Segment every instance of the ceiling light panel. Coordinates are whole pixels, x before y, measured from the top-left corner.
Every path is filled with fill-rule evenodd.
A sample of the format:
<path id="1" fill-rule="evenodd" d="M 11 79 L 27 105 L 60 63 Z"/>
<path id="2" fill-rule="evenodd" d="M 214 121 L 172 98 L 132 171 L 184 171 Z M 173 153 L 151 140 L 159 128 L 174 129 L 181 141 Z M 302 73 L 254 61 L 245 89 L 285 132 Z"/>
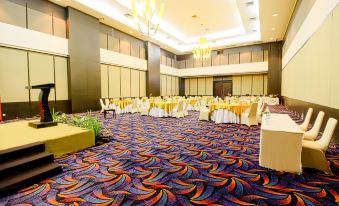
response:
<path id="1" fill-rule="evenodd" d="M 183 2 L 194 4 L 197 11 L 193 12 L 185 13 L 187 7 L 181 11 L 173 12 L 178 6 L 171 0 L 161 0 L 165 5 L 165 15 L 161 22 L 157 35 L 151 38 L 180 52 L 190 52 L 194 46 L 198 43 L 199 37 L 204 36 L 211 44 L 211 46 L 227 46 L 231 44 L 245 43 L 251 41 L 257 41 L 261 39 L 260 26 L 259 5 L 258 0 L 218 0 L 212 5 L 205 0 L 187 0 Z M 137 24 L 135 23 L 134 18 L 127 14 L 131 14 L 131 0 L 123 0 L 74 0 L 83 5 L 127 26 L 134 30 L 138 30 Z M 178 25 L 171 22 L 179 21 L 180 24 L 180 18 L 175 16 L 187 15 L 187 21 L 192 22 L 196 22 L 196 32 L 191 23 L 182 25 L 183 31 Z M 215 9 L 220 9 L 228 12 L 218 12 L 228 17 L 219 16 L 215 17 L 215 12 L 210 8 Z M 227 23 L 228 26 L 224 27 L 220 23 Z M 230 22 L 224 22 L 219 19 L 225 19 Z M 193 15 L 197 15 L 199 18 L 192 18 Z M 203 29 L 199 24 L 204 23 Z M 147 27 L 143 23 L 141 27 Z M 197 32 L 199 27 L 201 32 Z M 251 21 L 249 19 L 254 17 Z"/>

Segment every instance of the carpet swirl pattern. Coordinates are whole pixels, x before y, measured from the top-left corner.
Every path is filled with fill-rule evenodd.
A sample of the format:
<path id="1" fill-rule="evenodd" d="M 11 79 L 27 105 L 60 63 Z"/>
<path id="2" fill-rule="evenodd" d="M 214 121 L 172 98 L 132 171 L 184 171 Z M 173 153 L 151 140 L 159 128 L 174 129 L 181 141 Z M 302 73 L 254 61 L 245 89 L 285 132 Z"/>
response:
<path id="1" fill-rule="evenodd" d="M 105 120 L 101 117 L 105 127 L 104 136 L 110 136 L 110 143 L 63 156 L 55 160 L 63 167 L 64 173 L 36 184 L 10 196 L 0 199 L 0 205 L 142 205 L 271 205 L 337 205 L 339 201 L 339 150 L 338 145 L 332 144 L 326 155 L 328 160 L 335 175 L 326 175 L 320 172 L 312 170 L 304 170 L 301 175 L 275 171 L 260 167 L 258 162 L 260 127 L 250 127 L 234 124 L 216 124 L 212 122 L 198 121 L 198 113 L 193 112 L 187 117 L 182 119 L 166 118 L 155 118 L 133 114 L 118 115 L 116 120 L 109 118 Z M 282 106 L 272 107 L 275 112 L 288 113 L 298 122 L 299 118 Z"/>

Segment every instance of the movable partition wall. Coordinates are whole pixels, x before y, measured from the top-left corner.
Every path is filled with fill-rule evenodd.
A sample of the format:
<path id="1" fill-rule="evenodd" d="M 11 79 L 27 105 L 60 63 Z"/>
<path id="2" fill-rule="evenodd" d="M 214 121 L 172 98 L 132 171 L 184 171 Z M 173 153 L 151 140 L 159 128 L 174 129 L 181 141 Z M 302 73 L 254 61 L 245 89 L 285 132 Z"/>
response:
<path id="1" fill-rule="evenodd" d="M 58 100 L 69 100 L 68 93 L 67 66 L 67 58 L 65 57 L 51 55 L 15 49 L 0 47 L 0 95 L 3 103 L 26 102 L 37 102 L 38 100 L 39 91 L 25 89 L 26 86 L 31 85 L 50 83 L 56 83 L 56 88 L 51 90 L 49 97 L 49 101 Z"/>
<path id="2" fill-rule="evenodd" d="M 172 76 L 166 75 L 161 75 L 161 96 L 178 96 L 179 94 L 179 77 Z"/>
<path id="3" fill-rule="evenodd" d="M 146 96 L 146 71 L 144 71 L 116 66 L 106 65 L 101 64 L 101 98 L 115 98 L 138 97 L 142 97 Z"/>
<path id="4" fill-rule="evenodd" d="M 29 29 L 64 38 L 66 38 L 66 9 L 44 0 L 0 0 L 0 21 L 5 23 L 18 26 Z"/>
<path id="5" fill-rule="evenodd" d="M 228 80 L 232 81 L 232 95 L 248 95 L 246 94 L 254 95 L 262 95 L 267 94 L 267 74 L 255 74 L 253 75 L 240 75 L 228 77 L 210 77 L 188 78 L 185 79 L 185 95 L 194 95 L 208 96 L 213 95 L 213 81 L 219 81 Z"/>

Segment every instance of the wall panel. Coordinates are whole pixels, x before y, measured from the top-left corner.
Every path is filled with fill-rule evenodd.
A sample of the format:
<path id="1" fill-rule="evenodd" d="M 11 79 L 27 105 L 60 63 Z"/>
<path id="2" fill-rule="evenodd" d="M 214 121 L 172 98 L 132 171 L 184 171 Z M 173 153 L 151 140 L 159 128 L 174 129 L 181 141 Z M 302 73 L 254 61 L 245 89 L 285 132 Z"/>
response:
<path id="1" fill-rule="evenodd" d="M 166 94 L 167 96 L 171 96 L 172 95 L 172 91 L 171 87 L 172 85 L 171 76 L 166 76 L 166 86 L 167 84 Z"/>
<path id="2" fill-rule="evenodd" d="M 140 53 L 139 50 L 139 45 L 134 42 L 132 42 L 131 47 L 131 56 L 133 56 L 139 58 Z"/>
<path id="3" fill-rule="evenodd" d="M 54 57 L 55 65 L 55 74 L 56 94 L 56 100 L 67 100 L 69 99 L 68 92 L 68 62 L 67 58 L 63 57 Z"/>
<path id="4" fill-rule="evenodd" d="M 251 61 L 252 56 L 251 55 L 251 51 L 247 51 L 245 52 L 241 52 L 240 55 L 240 62 L 241 64 L 246 63 L 250 63 Z"/>
<path id="5" fill-rule="evenodd" d="M 161 75 L 161 96 L 166 96 L 167 94 L 167 83 L 166 81 L 167 79 L 166 75 Z"/>
<path id="6" fill-rule="evenodd" d="M 14 25 L 26 28 L 26 10 L 25 6 L 14 3 L 7 0 L 1 0 L 0 3 L 0 21 L 5 23 Z"/>
<path id="7" fill-rule="evenodd" d="M 52 23 L 52 16 L 49 14 L 44 13 L 28 8 L 28 28 L 34 30 L 41 32 L 43 32 L 49 34 L 53 34 Z"/>
<path id="8" fill-rule="evenodd" d="M 137 70 L 131 69 L 131 97 L 138 97 L 140 96 L 139 91 L 140 80 L 139 79 L 139 71 Z"/>
<path id="9" fill-rule="evenodd" d="M 193 60 L 186 60 L 185 62 L 186 68 L 193 68 Z"/>
<path id="10" fill-rule="evenodd" d="M 1 99 L 3 103 L 10 102 L 25 102 L 29 101 L 29 91 L 24 87 L 28 86 L 28 69 L 27 56 L 27 52 L 19 50 L 0 47 L 0 93 Z"/>
<path id="11" fill-rule="evenodd" d="M 130 97 L 131 95 L 131 69 L 125 68 L 121 68 L 121 97 Z"/>
<path id="12" fill-rule="evenodd" d="M 233 76 L 232 83 L 233 85 L 232 86 L 233 92 L 232 90 L 233 94 L 231 95 L 240 95 L 242 94 L 241 90 L 242 84 L 241 80 L 242 82 L 241 76 Z"/>
<path id="13" fill-rule="evenodd" d="M 109 96 L 110 98 L 114 98 L 121 97 L 121 72 L 119 67 L 110 66 L 108 67 L 109 75 Z"/>
<path id="14" fill-rule="evenodd" d="M 198 90 L 197 85 L 198 87 L 197 82 L 198 84 L 197 78 L 191 78 L 190 81 L 190 95 L 197 95 Z"/>
<path id="15" fill-rule="evenodd" d="M 177 76 L 175 79 L 175 95 L 179 95 L 179 79 Z"/>
<path id="16" fill-rule="evenodd" d="M 253 93 L 252 92 L 252 75 L 245 75 L 240 78 L 242 78 L 241 85 L 241 95 L 245 95 Z"/>
<path id="17" fill-rule="evenodd" d="M 263 75 L 253 75 L 252 92 L 253 95 L 263 95 L 264 93 L 264 79 Z"/>
<path id="18" fill-rule="evenodd" d="M 176 95 L 176 83 L 175 78 L 177 77 L 172 76 L 171 82 L 172 80 L 171 87 L 171 92 L 172 96 Z"/>
<path id="19" fill-rule="evenodd" d="M 108 66 L 106 65 L 101 65 L 101 98 L 109 98 L 109 87 L 108 70 Z"/>
<path id="20" fill-rule="evenodd" d="M 28 56 L 29 56 L 29 69 L 30 85 L 32 86 L 41 84 L 54 83 L 54 67 L 53 56 L 45 54 L 30 52 Z M 36 89 L 33 89 L 30 91 L 31 95 L 31 101 L 38 101 L 40 90 Z M 49 96 L 49 100 L 55 100 L 55 93 L 54 89 L 52 89 Z"/>
<path id="21" fill-rule="evenodd" d="M 120 39 L 120 52 L 127 55 L 131 55 L 131 47 L 130 42 L 126 39 Z"/>
<path id="22" fill-rule="evenodd" d="M 64 19 L 53 16 L 53 33 L 56 37 L 57 36 L 64 38 L 67 38 L 66 31 L 66 20 Z"/>
<path id="23" fill-rule="evenodd" d="M 239 54 L 240 53 L 230 53 L 229 56 L 229 64 L 239 64 L 240 63 Z"/>
<path id="24" fill-rule="evenodd" d="M 190 95 L 190 79 L 186 78 L 188 79 L 185 79 L 185 93 L 186 97 L 188 95 Z"/>
<path id="25" fill-rule="evenodd" d="M 269 94 L 267 93 L 268 89 L 267 90 L 268 83 L 268 79 L 267 81 L 268 76 L 266 73 L 264 76 L 264 95 L 265 95 Z"/>
<path id="26" fill-rule="evenodd" d="M 213 77 L 206 77 L 206 95 L 211 96 L 213 95 Z"/>
<path id="27" fill-rule="evenodd" d="M 146 72 L 142 71 L 140 71 L 140 97 L 145 97 L 146 95 Z"/>
<path id="28" fill-rule="evenodd" d="M 198 95 L 206 95 L 206 82 L 205 78 L 198 78 Z"/>

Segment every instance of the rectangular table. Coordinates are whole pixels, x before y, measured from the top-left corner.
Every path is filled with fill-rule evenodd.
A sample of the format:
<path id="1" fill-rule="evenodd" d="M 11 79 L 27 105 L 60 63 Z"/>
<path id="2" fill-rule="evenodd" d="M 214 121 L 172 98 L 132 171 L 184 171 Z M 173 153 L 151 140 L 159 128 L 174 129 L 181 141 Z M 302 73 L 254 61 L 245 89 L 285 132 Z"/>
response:
<path id="1" fill-rule="evenodd" d="M 301 158 L 302 145 L 303 133 L 297 124 L 286 114 L 270 114 L 270 118 L 266 120 L 266 115 L 264 115 L 261 127 L 260 145 L 259 162 L 260 166 L 280 171 L 299 173 L 302 171 Z"/>

